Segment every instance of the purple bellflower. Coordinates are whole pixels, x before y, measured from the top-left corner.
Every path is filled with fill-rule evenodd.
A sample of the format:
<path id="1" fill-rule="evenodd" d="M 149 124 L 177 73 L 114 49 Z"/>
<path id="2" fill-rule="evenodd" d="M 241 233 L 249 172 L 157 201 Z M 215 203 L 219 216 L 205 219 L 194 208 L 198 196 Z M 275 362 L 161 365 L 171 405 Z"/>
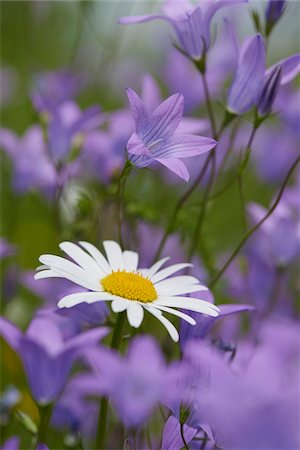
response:
<path id="1" fill-rule="evenodd" d="M 67 380 L 73 362 L 83 348 L 96 343 L 107 334 L 107 328 L 99 328 L 82 333 L 64 341 L 62 333 L 54 323 L 44 317 L 37 317 L 32 322 L 24 335 L 16 326 L 4 318 L 0 318 L 0 334 L 19 355 L 23 362 L 32 394 L 39 405 L 46 405 L 53 402 L 60 394 Z"/>
<path id="2" fill-rule="evenodd" d="M 4 259 L 15 254 L 16 253 L 16 249 L 14 245 L 10 244 L 6 239 L 2 238 L 0 238 L 0 260 Z"/>
<path id="3" fill-rule="evenodd" d="M 265 67 L 265 48 L 264 41 L 261 35 L 257 34 L 244 42 L 239 53 L 238 58 L 236 74 L 228 94 L 227 105 L 228 111 L 234 114 L 244 114 L 254 106 L 260 105 L 261 111 L 264 114 L 270 110 L 280 86 L 287 84 L 295 78 L 300 72 L 300 54 L 296 54 L 280 61 L 266 70 Z M 282 68 L 279 73 L 278 67 Z"/>
<path id="4" fill-rule="evenodd" d="M 41 113 L 46 112 L 52 112 L 62 103 L 73 98 L 80 91 L 82 83 L 79 77 L 67 71 L 59 71 L 57 72 L 49 72 L 41 73 L 34 77 L 34 84 L 31 95 L 31 98 L 35 108 Z"/>
<path id="5" fill-rule="evenodd" d="M 210 45 L 210 27 L 212 19 L 218 10 L 224 7 L 237 3 L 242 3 L 246 0 L 230 0 L 208 1 L 202 2 L 195 6 L 188 0 L 184 0 L 180 2 L 177 0 L 169 0 L 165 2 L 163 9 L 164 14 L 144 15 L 123 17 L 118 20 L 120 24 L 128 25 L 138 23 L 142 23 L 158 19 L 166 20 L 174 28 L 178 43 L 183 53 L 184 53 L 192 59 L 196 61 L 201 59 L 208 49 Z"/>
<path id="6" fill-rule="evenodd" d="M 57 174 L 54 166 L 47 152 L 46 145 L 43 138 L 43 130 L 38 126 L 30 127 L 22 138 L 18 138 L 14 133 L 6 129 L 0 129 L 0 146 L 6 152 L 13 162 L 14 167 L 13 172 L 13 181 L 14 187 L 17 192 L 24 193 L 32 189 L 36 189 L 40 190 L 45 194 L 50 196 L 54 193 L 57 182 Z"/>
<path id="7" fill-rule="evenodd" d="M 68 157 L 73 146 L 76 145 L 76 139 L 84 136 L 99 126 L 104 120 L 102 115 L 98 106 L 92 106 L 82 112 L 76 103 L 72 101 L 67 101 L 62 104 L 50 114 L 48 131 L 49 151 L 55 161 L 63 161 Z"/>
<path id="8" fill-rule="evenodd" d="M 188 134 L 183 134 L 175 133 L 181 120 L 183 112 L 183 96 L 179 94 L 173 95 L 158 106 L 149 117 L 144 104 L 138 95 L 131 89 L 127 89 L 127 93 L 131 109 L 135 123 L 136 131 L 132 135 L 129 140 L 126 147 L 132 163 L 139 167 L 147 167 L 157 162 L 163 165 L 188 182 L 189 176 L 187 168 L 180 158 L 186 158 L 206 153 L 216 146 L 216 141 L 210 138 Z"/>

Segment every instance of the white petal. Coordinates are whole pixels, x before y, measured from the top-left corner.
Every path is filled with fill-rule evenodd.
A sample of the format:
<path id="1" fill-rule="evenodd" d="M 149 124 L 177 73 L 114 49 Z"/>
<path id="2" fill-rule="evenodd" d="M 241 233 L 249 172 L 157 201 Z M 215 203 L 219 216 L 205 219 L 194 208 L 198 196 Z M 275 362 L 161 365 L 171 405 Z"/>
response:
<path id="1" fill-rule="evenodd" d="M 117 298 L 112 301 L 111 306 L 112 311 L 116 313 L 124 311 L 129 307 L 130 303 L 130 301 L 121 298 Z"/>
<path id="2" fill-rule="evenodd" d="M 85 270 L 89 272 L 93 272 L 97 276 L 102 279 L 105 275 L 105 273 L 99 266 L 92 257 L 83 250 L 77 245 L 71 242 L 63 242 L 58 246 L 80 266 Z"/>
<path id="3" fill-rule="evenodd" d="M 166 261 L 170 259 L 170 257 L 165 257 L 158 261 L 154 264 L 148 269 L 147 269 L 148 271 L 147 276 L 150 277 L 156 273 L 163 265 Z"/>
<path id="4" fill-rule="evenodd" d="M 180 276 L 176 276 L 169 278 L 163 280 L 157 283 L 156 286 L 161 285 L 161 286 L 174 283 L 175 284 L 182 284 L 195 285 L 195 284 L 199 285 L 200 283 L 198 279 L 196 277 L 188 275 L 184 275 Z M 208 289 L 204 286 L 203 285 L 203 290 L 207 290 Z"/>
<path id="5" fill-rule="evenodd" d="M 101 290 L 100 280 L 92 276 L 87 272 L 78 266 L 64 258 L 53 255 L 42 255 L 39 259 L 42 263 L 48 266 L 54 272 L 56 272 L 59 277 L 63 277 L 77 284 L 90 290 L 98 291 Z"/>
<path id="6" fill-rule="evenodd" d="M 154 303 L 159 306 L 163 306 L 178 307 L 184 309 L 202 313 L 215 317 L 219 316 L 219 309 L 215 305 L 203 300 L 187 297 L 159 297 Z"/>
<path id="7" fill-rule="evenodd" d="M 100 301 L 111 301 L 115 297 L 105 292 L 82 292 L 80 293 L 76 293 L 68 295 L 64 297 L 58 302 L 58 306 L 59 308 L 63 308 L 64 307 L 69 308 L 78 304 L 83 303 L 92 303 Z"/>
<path id="8" fill-rule="evenodd" d="M 161 314 L 161 312 L 157 310 L 153 307 L 145 306 L 145 310 L 146 309 L 154 316 L 164 325 L 171 337 L 173 341 L 178 342 L 179 338 L 179 336 L 178 332 L 173 324 Z"/>
<path id="9" fill-rule="evenodd" d="M 34 279 L 37 280 L 47 278 L 53 278 L 51 277 L 59 278 L 63 278 L 63 277 L 59 275 L 55 272 L 51 270 L 47 269 L 48 270 L 42 270 L 38 272 L 34 275 Z"/>
<path id="10" fill-rule="evenodd" d="M 120 246 L 117 242 L 109 240 L 103 242 L 103 244 L 107 257 L 110 266 L 113 271 L 122 270 L 124 269 L 124 263 L 123 254 Z"/>
<path id="11" fill-rule="evenodd" d="M 138 253 L 131 251 L 124 251 L 123 253 L 124 265 L 124 269 L 129 272 L 136 271 L 138 266 L 139 257 Z"/>
<path id="12" fill-rule="evenodd" d="M 185 294 L 202 291 L 202 285 L 186 285 L 176 284 L 175 282 L 175 285 L 171 286 L 171 284 L 167 284 L 164 286 L 159 286 L 155 284 L 155 288 L 159 296 L 169 296 Z"/>
<path id="13" fill-rule="evenodd" d="M 111 269 L 106 259 L 98 249 L 93 245 L 89 243 L 84 241 L 80 241 L 79 243 L 85 250 L 89 252 L 91 256 L 92 256 L 100 267 L 106 274 L 110 274 L 111 273 Z"/>
<path id="14" fill-rule="evenodd" d="M 131 301 L 131 303 L 127 309 L 127 313 L 128 321 L 131 326 L 135 328 L 138 328 L 141 324 L 143 320 L 144 314 L 144 310 L 142 306 L 138 303 L 133 301 Z"/>
<path id="15" fill-rule="evenodd" d="M 161 280 L 168 277 L 169 276 L 178 271 L 188 267 L 192 267 L 192 264 L 186 263 L 178 263 L 180 264 L 175 264 L 163 269 L 155 274 L 156 275 L 151 276 L 151 279 L 153 283 L 156 283 Z"/>
<path id="16" fill-rule="evenodd" d="M 164 311 L 179 317 L 187 322 L 192 325 L 196 325 L 196 320 L 188 315 L 182 312 L 175 309 L 163 306 L 159 306 L 156 304 L 155 304 L 152 306 L 159 310 Z"/>

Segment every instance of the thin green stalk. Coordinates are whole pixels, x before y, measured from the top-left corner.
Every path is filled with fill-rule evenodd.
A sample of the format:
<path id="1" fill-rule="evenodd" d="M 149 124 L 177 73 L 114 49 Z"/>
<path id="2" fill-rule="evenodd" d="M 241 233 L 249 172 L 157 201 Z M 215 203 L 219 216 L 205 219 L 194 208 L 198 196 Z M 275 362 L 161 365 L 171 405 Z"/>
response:
<path id="1" fill-rule="evenodd" d="M 97 438 L 97 449 L 105 449 L 105 443 L 107 424 L 107 416 L 109 401 L 109 399 L 103 396 L 100 401 L 100 406 L 98 424 L 97 433 L 98 431 Z M 122 332 L 124 325 L 126 317 L 125 311 L 118 314 L 114 330 L 110 347 L 113 349 L 118 349 L 120 345 L 122 336 Z"/>
<path id="2" fill-rule="evenodd" d="M 38 430 L 37 439 L 37 443 L 45 443 L 46 441 L 47 434 L 48 428 L 52 413 L 53 406 L 54 405 L 51 404 L 44 406 L 39 406 L 40 421 Z"/>
<path id="3" fill-rule="evenodd" d="M 208 115 L 210 120 L 212 135 L 214 139 L 217 139 L 218 135 L 216 127 L 216 123 L 213 111 L 210 95 L 207 81 L 205 72 L 201 72 L 204 91 L 206 104 Z"/>
<path id="4" fill-rule="evenodd" d="M 260 228 L 260 227 L 268 218 L 274 211 L 279 203 L 284 192 L 286 186 L 294 170 L 300 161 L 300 156 L 299 155 L 290 168 L 285 178 L 278 194 L 272 206 L 264 217 L 253 227 L 246 233 L 241 241 L 216 276 L 212 280 L 209 286 L 212 289 L 222 276 L 232 262 L 238 254 L 240 250 L 255 231 Z"/>

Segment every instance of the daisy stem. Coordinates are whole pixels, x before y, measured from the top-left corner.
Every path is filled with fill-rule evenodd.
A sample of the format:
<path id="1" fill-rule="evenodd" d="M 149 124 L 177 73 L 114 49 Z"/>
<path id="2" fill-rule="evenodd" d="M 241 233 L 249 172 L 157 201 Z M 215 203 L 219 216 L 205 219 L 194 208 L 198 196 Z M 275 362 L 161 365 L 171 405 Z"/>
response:
<path id="1" fill-rule="evenodd" d="M 105 449 L 105 441 L 107 425 L 107 416 L 109 401 L 108 397 L 102 397 L 100 401 L 100 406 L 98 423 L 97 432 L 98 432 L 97 439 L 97 449 Z M 110 348 L 117 350 L 119 347 L 121 342 L 122 334 L 126 316 L 125 312 L 120 312 L 117 317 L 112 338 Z"/>
<path id="2" fill-rule="evenodd" d="M 300 155 L 294 162 L 290 168 L 285 178 L 278 194 L 272 206 L 262 219 L 246 233 L 241 241 L 216 276 L 212 280 L 209 286 L 211 290 L 219 280 L 232 262 L 238 254 L 241 249 L 247 241 L 256 230 L 259 229 L 262 224 L 269 218 L 276 208 L 280 201 L 285 189 L 292 174 L 294 170 L 300 161 Z"/>

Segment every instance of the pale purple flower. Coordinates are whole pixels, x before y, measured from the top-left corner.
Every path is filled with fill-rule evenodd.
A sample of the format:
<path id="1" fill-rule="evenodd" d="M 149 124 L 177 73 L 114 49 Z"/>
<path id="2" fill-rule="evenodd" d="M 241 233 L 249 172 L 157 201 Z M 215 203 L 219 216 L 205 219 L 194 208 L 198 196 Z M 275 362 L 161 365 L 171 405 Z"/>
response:
<path id="1" fill-rule="evenodd" d="M 64 161 L 69 156 L 73 146 L 77 144 L 81 148 L 81 142 L 86 135 L 103 123 L 104 118 L 98 106 L 92 106 L 83 111 L 81 111 L 77 104 L 72 101 L 66 101 L 53 110 L 49 118 L 48 135 L 49 147 L 49 151 L 55 162 Z M 79 143 L 75 141 L 79 139 Z"/>
<path id="2" fill-rule="evenodd" d="M 213 139 L 189 134 L 181 134 L 176 132 L 182 117 L 183 111 L 183 97 L 179 94 L 173 95 L 159 105 L 150 116 L 147 111 L 144 104 L 137 94 L 131 89 L 127 89 L 127 93 L 133 116 L 135 122 L 136 132 L 132 134 L 127 144 L 127 150 L 130 156 L 130 160 L 139 167 L 146 167 L 158 162 L 168 168 L 186 181 L 190 178 L 186 167 L 180 158 L 187 158 L 205 153 L 212 149 L 217 143 Z"/>
<path id="3" fill-rule="evenodd" d="M 67 71 L 60 70 L 62 71 L 40 73 L 34 77 L 32 93 L 31 94 L 32 101 L 38 112 L 52 112 L 62 103 L 73 98 L 82 88 L 82 81 L 79 76 Z"/>
<path id="4" fill-rule="evenodd" d="M 70 370 L 75 359 L 85 347 L 96 343 L 107 334 L 107 328 L 98 328 L 75 336 L 65 341 L 58 327 L 50 320 L 44 317 L 38 317 L 32 321 L 24 336 L 16 326 L 4 318 L 0 318 L 0 333 L 8 343 L 20 356 L 23 362 L 32 394 L 37 402 L 42 405 L 48 404 L 54 401 L 60 394 L 67 380 Z"/>
<path id="5" fill-rule="evenodd" d="M 243 3 L 245 0 L 226 0 L 198 2 L 196 6 L 188 0 L 179 1 L 170 0 L 164 2 L 163 12 L 166 14 L 157 14 L 123 17 L 119 19 L 119 23 L 124 25 L 148 22 L 152 20 L 161 19 L 167 21 L 173 28 L 175 32 L 179 46 L 184 53 L 194 60 L 200 60 L 205 54 L 210 46 L 211 41 L 210 34 L 210 27 L 212 19 L 219 9 L 237 3 Z"/>
<path id="6" fill-rule="evenodd" d="M 160 349 L 155 340 L 148 336 L 140 336 L 131 341 L 127 356 L 123 357 L 114 351 L 106 349 L 96 350 L 92 350 L 87 353 L 89 362 L 99 375 L 99 379 L 94 381 L 94 390 L 98 387 L 98 391 L 107 396 L 111 399 L 113 405 L 116 409 L 120 418 L 126 427 L 136 427 L 144 423 L 149 417 L 155 408 L 167 394 L 169 390 L 175 391 L 175 381 L 186 375 L 180 365 L 175 365 L 167 366 Z"/>
<path id="7" fill-rule="evenodd" d="M 234 114 L 244 114 L 254 106 L 259 104 L 264 87 L 268 86 L 270 79 L 274 81 L 272 77 L 276 74 L 275 81 L 275 92 L 271 95 L 273 104 L 279 87 L 278 74 L 275 68 L 280 67 L 280 86 L 285 85 L 294 79 L 300 71 L 300 54 L 296 54 L 282 60 L 273 65 L 269 69 L 265 70 L 265 47 L 262 35 L 258 34 L 250 38 L 247 38 L 243 44 L 237 56 L 238 60 L 236 73 L 232 84 L 228 94 L 227 105 L 228 110 Z M 267 103 L 268 109 L 270 109 L 270 97 Z"/>
<path id="8" fill-rule="evenodd" d="M 15 254 L 16 253 L 16 249 L 14 245 L 10 244 L 6 239 L 2 238 L 0 238 L 0 260 L 4 259 Z"/>
<path id="9" fill-rule="evenodd" d="M 24 193 L 32 189 L 37 189 L 48 195 L 52 195 L 55 190 L 57 183 L 57 174 L 54 166 L 47 152 L 46 145 L 43 138 L 43 130 L 38 126 L 30 127 L 22 138 L 17 137 L 14 133 L 7 129 L 0 129 L 0 146 L 6 152 L 13 162 L 13 180 L 14 188 L 20 193 Z"/>
<path id="10" fill-rule="evenodd" d="M 2 450 L 19 450 L 20 438 L 16 436 L 13 436 L 9 438 L 3 443 Z"/>

